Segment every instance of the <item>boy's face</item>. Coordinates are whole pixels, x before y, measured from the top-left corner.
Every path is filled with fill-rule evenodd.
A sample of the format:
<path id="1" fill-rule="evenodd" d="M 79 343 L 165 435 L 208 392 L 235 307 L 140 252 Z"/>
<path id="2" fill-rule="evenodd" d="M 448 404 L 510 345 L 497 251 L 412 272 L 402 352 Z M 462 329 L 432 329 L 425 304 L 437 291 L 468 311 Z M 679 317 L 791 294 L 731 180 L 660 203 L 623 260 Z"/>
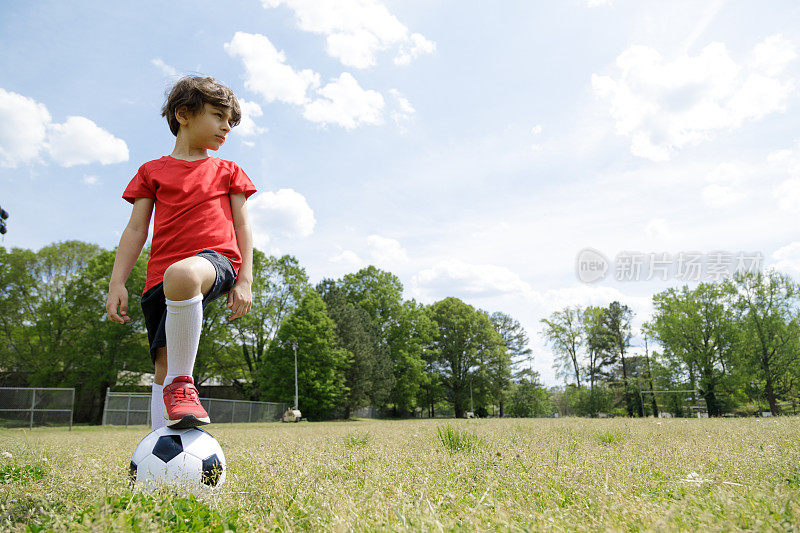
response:
<path id="1" fill-rule="evenodd" d="M 226 135 L 231 131 L 231 114 L 230 109 L 205 103 L 203 109 L 194 114 L 188 113 L 183 114 L 177 113 L 182 132 L 187 135 L 187 139 L 193 147 L 214 150 L 219 149 L 225 141 Z"/>

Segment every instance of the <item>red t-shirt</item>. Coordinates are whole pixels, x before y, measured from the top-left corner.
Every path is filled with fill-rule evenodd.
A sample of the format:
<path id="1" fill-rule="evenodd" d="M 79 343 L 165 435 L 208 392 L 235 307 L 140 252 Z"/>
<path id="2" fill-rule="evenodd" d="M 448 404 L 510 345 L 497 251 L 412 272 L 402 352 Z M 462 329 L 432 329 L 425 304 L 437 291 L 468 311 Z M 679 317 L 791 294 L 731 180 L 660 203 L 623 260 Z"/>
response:
<path id="1" fill-rule="evenodd" d="M 135 198 L 154 198 L 154 230 L 146 282 L 143 293 L 162 281 L 165 270 L 175 262 L 192 256 L 203 249 L 213 249 L 229 259 L 238 275 L 242 260 L 235 233 L 229 194 L 244 193 L 246 198 L 256 192 L 256 188 L 246 174 L 236 163 L 213 157 L 195 161 L 186 161 L 166 156 L 142 165 L 121 196 L 133 205 Z"/>

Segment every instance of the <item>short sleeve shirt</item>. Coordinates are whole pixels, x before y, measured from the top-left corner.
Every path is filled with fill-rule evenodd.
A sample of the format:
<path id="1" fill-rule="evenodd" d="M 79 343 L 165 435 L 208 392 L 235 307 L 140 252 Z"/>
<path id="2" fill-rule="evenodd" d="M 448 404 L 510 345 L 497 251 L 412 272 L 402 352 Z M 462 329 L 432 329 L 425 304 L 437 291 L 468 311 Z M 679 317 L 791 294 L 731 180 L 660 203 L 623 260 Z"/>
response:
<path id="1" fill-rule="evenodd" d="M 192 256 L 205 249 L 215 250 L 230 260 L 237 274 L 242 263 L 242 259 L 236 238 L 230 201 L 230 194 L 242 193 L 247 198 L 257 191 L 247 174 L 235 163 L 212 157 L 195 161 L 185 161 L 166 156 L 142 165 L 123 193 L 123 198 L 132 204 L 136 198 L 150 198 L 154 200 L 154 227 L 150 258 L 147 267 L 147 279 L 143 293 L 162 282 L 165 269 L 175 262 Z"/>

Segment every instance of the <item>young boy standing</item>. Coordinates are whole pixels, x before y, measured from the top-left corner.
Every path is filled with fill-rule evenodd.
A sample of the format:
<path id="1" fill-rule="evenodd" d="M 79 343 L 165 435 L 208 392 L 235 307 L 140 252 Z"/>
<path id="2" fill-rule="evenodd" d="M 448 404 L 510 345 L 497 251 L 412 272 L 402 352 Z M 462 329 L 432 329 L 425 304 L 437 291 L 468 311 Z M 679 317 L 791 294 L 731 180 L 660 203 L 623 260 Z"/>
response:
<path id="1" fill-rule="evenodd" d="M 230 130 L 241 120 L 240 106 L 233 92 L 212 78 L 187 77 L 177 81 L 161 111 L 176 139 L 173 153 L 142 165 L 123 193 L 123 198 L 134 205 L 131 218 L 121 237 L 109 285 L 106 307 L 110 320 L 123 324 L 131 320 L 127 315 L 128 295 L 125 285 L 147 239 L 151 215 L 155 207 L 154 231 L 146 281 L 141 300 L 155 372 L 151 402 L 151 417 L 153 430 L 165 425 L 178 429 L 210 423 L 208 415 L 200 403 L 192 375 L 199 342 L 204 307 L 227 292 L 227 305 L 232 311 L 229 321 L 249 313 L 252 302 L 252 237 L 245 205 L 246 199 L 257 190 L 246 174 L 236 163 L 208 156 L 208 150 L 219 150 Z"/>

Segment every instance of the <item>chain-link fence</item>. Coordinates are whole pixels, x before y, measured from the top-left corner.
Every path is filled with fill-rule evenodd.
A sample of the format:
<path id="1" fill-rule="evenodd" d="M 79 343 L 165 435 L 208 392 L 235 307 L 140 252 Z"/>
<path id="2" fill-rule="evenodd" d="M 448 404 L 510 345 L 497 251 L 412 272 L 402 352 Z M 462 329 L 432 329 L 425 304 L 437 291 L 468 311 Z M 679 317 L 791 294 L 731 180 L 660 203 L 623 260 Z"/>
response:
<path id="1" fill-rule="evenodd" d="M 287 407 L 287 403 L 278 403 L 208 398 L 200 398 L 201 403 L 208 413 L 212 423 L 270 422 L 280 420 Z M 150 425 L 150 393 L 124 392 L 107 391 L 103 415 L 103 425 Z"/>
<path id="2" fill-rule="evenodd" d="M 35 426 L 68 426 L 72 428 L 75 388 L 32 388 L 0 387 L 0 427 L 23 427 L 27 426 L 31 429 Z"/>

